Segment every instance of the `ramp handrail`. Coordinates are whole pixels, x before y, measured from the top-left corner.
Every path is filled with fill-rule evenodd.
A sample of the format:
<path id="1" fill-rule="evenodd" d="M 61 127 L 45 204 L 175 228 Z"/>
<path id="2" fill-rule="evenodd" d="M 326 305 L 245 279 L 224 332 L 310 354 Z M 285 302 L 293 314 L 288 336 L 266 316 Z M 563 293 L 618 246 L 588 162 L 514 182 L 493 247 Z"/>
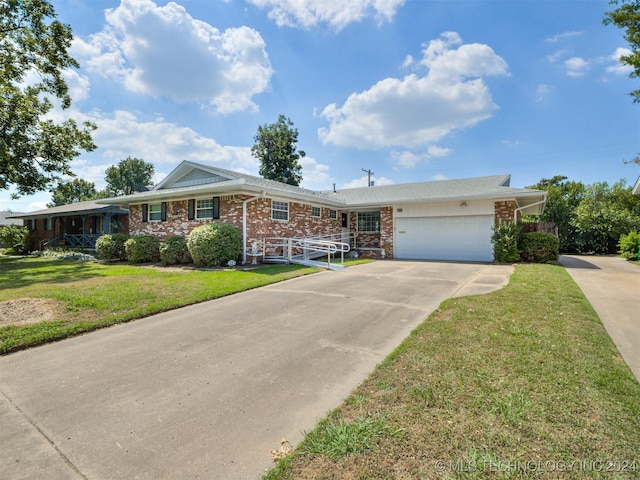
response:
<path id="1" fill-rule="evenodd" d="M 312 256 L 317 258 L 320 255 L 327 254 L 327 264 L 331 265 L 331 256 L 340 253 L 342 265 L 344 262 L 344 253 L 349 252 L 352 248 L 350 244 L 341 240 L 355 238 L 351 235 L 346 236 L 342 233 L 335 233 L 301 237 L 267 237 L 263 238 L 263 261 L 272 262 L 284 262 L 288 263 L 295 262 L 297 259 L 310 260 Z"/>

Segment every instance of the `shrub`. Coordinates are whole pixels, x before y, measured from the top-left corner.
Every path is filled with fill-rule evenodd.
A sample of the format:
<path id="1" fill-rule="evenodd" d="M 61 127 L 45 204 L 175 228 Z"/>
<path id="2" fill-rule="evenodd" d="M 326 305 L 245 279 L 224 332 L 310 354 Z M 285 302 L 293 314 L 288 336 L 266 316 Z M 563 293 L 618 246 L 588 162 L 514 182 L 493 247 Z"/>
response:
<path id="1" fill-rule="evenodd" d="M 163 266 L 177 264 L 190 263 L 192 259 L 187 246 L 187 242 L 185 238 L 179 235 L 173 235 L 164 240 L 160 245 L 159 249 L 160 259 Z"/>
<path id="2" fill-rule="evenodd" d="M 493 229 L 494 231 L 491 240 L 494 245 L 494 260 L 497 262 L 506 263 L 510 263 L 520 260 L 520 255 L 518 249 L 517 241 L 520 233 L 520 227 L 511 221 L 500 221 Z"/>
<path id="3" fill-rule="evenodd" d="M 542 263 L 557 260 L 559 253 L 559 240 L 555 235 L 548 233 L 531 232 L 521 235 L 520 244 L 521 258 L 523 262 Z"/>
<path id="4" fill-rule="evenodd" d="M 200 226 L 194 229 L 188 237 L 187 242 L 188 249 L 192 257 L 195 264 L 199 266 L 219 266 L 226 263 L 230 260 L 237 260 L 242 251 L 242 237 L 240 232 L 235 226 L 225 223 L 217 222 Z"/>
<path id="5" fill-rule="evenodd" d="M 129 238 L 124 244 L 126 255 L 126 259 L 130 262 L 134 263 L 153 262 L 157 262 L 160 257 L 159 250 L 160 242 L 157 237 L 149 235 L 137 235 Z"/>
<path id="6" fill-rule="evenodd" d="M 27 254 L 31 249 L 33 240 L 31 233 L 27 227 L 14 225 L 7 225 L 9 226 L 0 227 L 0 243 L 5 245 L 10 250 L 6 253 L 13 254 Z"/>
<path id="7" fill-rule="evenodd" d="M 618 245 L 618 253 L 624 258 L 628 260 L 632 260 L 636 259 L 640 260 L 640 233 L 633 231 L 626 235 L 621 235 Z"/>
<path id="8" fill-rule="evenodd" d="M 96 241 L 96 247 L 95 245 L 96 252 L 101 260 L 126 260 L 126 254 L 124 246 L 125 242 L 129 239 L 129 235 L 122 233 L 117 233 L 113 234 L 101 235 Z"/>

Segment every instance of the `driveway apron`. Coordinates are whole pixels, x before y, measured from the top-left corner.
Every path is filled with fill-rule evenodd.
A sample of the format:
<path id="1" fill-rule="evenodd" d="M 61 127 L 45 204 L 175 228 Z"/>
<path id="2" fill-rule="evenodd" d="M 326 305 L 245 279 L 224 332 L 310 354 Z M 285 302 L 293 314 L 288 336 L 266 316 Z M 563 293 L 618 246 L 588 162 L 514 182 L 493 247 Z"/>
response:
<path id="1" fill-rule="evenodd" d="M 619 257 L 591 256 L 574 256 L 566 255 L 559 258 L 562 264 L 579 286 L 599 316 L 605 328 L 637 379 L 640 383 L 640 268 Z"/>
<path id="2" fill-rule="evenodd" d="M 15 479 L 177 479 L 182 478 L 257 479 L 271 464 L 270 451 L 279 447 L 282 437 L 295 444 L 331 409 L 336 407 L 403 339 L 445 299 L 454 295 L 490 292 L 507 283 L 511 268 L 479 264 L 384 261 L 347 268 L 339 273 L 327 271 L 157 315 L 0 358 L 0 478 Z"/>

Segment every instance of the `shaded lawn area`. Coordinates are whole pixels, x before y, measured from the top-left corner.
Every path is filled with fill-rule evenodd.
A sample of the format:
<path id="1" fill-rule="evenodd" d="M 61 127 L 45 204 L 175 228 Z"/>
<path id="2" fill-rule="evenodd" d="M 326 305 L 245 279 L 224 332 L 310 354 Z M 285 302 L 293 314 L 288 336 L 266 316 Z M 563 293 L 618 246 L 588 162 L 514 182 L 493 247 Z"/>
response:
<path id="1" fill-rule="evenodd" d="M 0 327 L 0 353 L 6 353 L 149 315 L 158 312 L 223 296 L 319 271 L 315 269 L 291 265 L 268 266 L 250 270 L 181 270 L 117 264 L 113 265 L 42 258 L 0 258 L 0 303 L 9 300 L 43 298 L 52 300 L 57 306 L 52 319 L 32 324 Z"/>
<path id="2" fill-rule="evenodd" d="M 318 424 L 292 453 L 279 462 L 264 478 L 269 479 L 598 479 L 640 479 L 640 386 L 616 349 L 598 317 L 573 280 L 562 267 L 549 265 L 519 265 L 506 288 L 486 295 L 448 299 L 432 314 L 337 408 Z"/>

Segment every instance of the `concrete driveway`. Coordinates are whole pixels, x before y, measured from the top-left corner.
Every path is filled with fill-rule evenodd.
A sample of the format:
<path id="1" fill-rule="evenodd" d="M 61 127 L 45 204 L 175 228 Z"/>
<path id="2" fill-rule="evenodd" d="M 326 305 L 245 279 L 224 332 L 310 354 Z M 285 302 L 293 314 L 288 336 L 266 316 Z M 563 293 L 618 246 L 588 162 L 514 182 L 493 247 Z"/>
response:
<path id="1" fill-rule="evenodd" d="M 640 383 L 640 268 L 619 257 L 587 256 L 577 256 L 565 255 L 560 258 L 562 264 L 576 282 L 598 314 L 609 335 L 612 339 L 626 362 L 631 368 L 636 378 Z"/>
<path id="2" fill-rule="evenodd" d="M 335 407 L 442 301 L 451 296 L 491 291 L 507 283 L 512 267 L 472 264 L 386 261 L 352 267 L 343 272 L 324 272 L 212 301 L 191 306 L 0 358 L 0 478 L 13 479 L 178 479 L 183 478 L 256 479 L 271 465 L 270 450 L 278 448 L 283 437 L 296 444 L 329 410 Z"/>

